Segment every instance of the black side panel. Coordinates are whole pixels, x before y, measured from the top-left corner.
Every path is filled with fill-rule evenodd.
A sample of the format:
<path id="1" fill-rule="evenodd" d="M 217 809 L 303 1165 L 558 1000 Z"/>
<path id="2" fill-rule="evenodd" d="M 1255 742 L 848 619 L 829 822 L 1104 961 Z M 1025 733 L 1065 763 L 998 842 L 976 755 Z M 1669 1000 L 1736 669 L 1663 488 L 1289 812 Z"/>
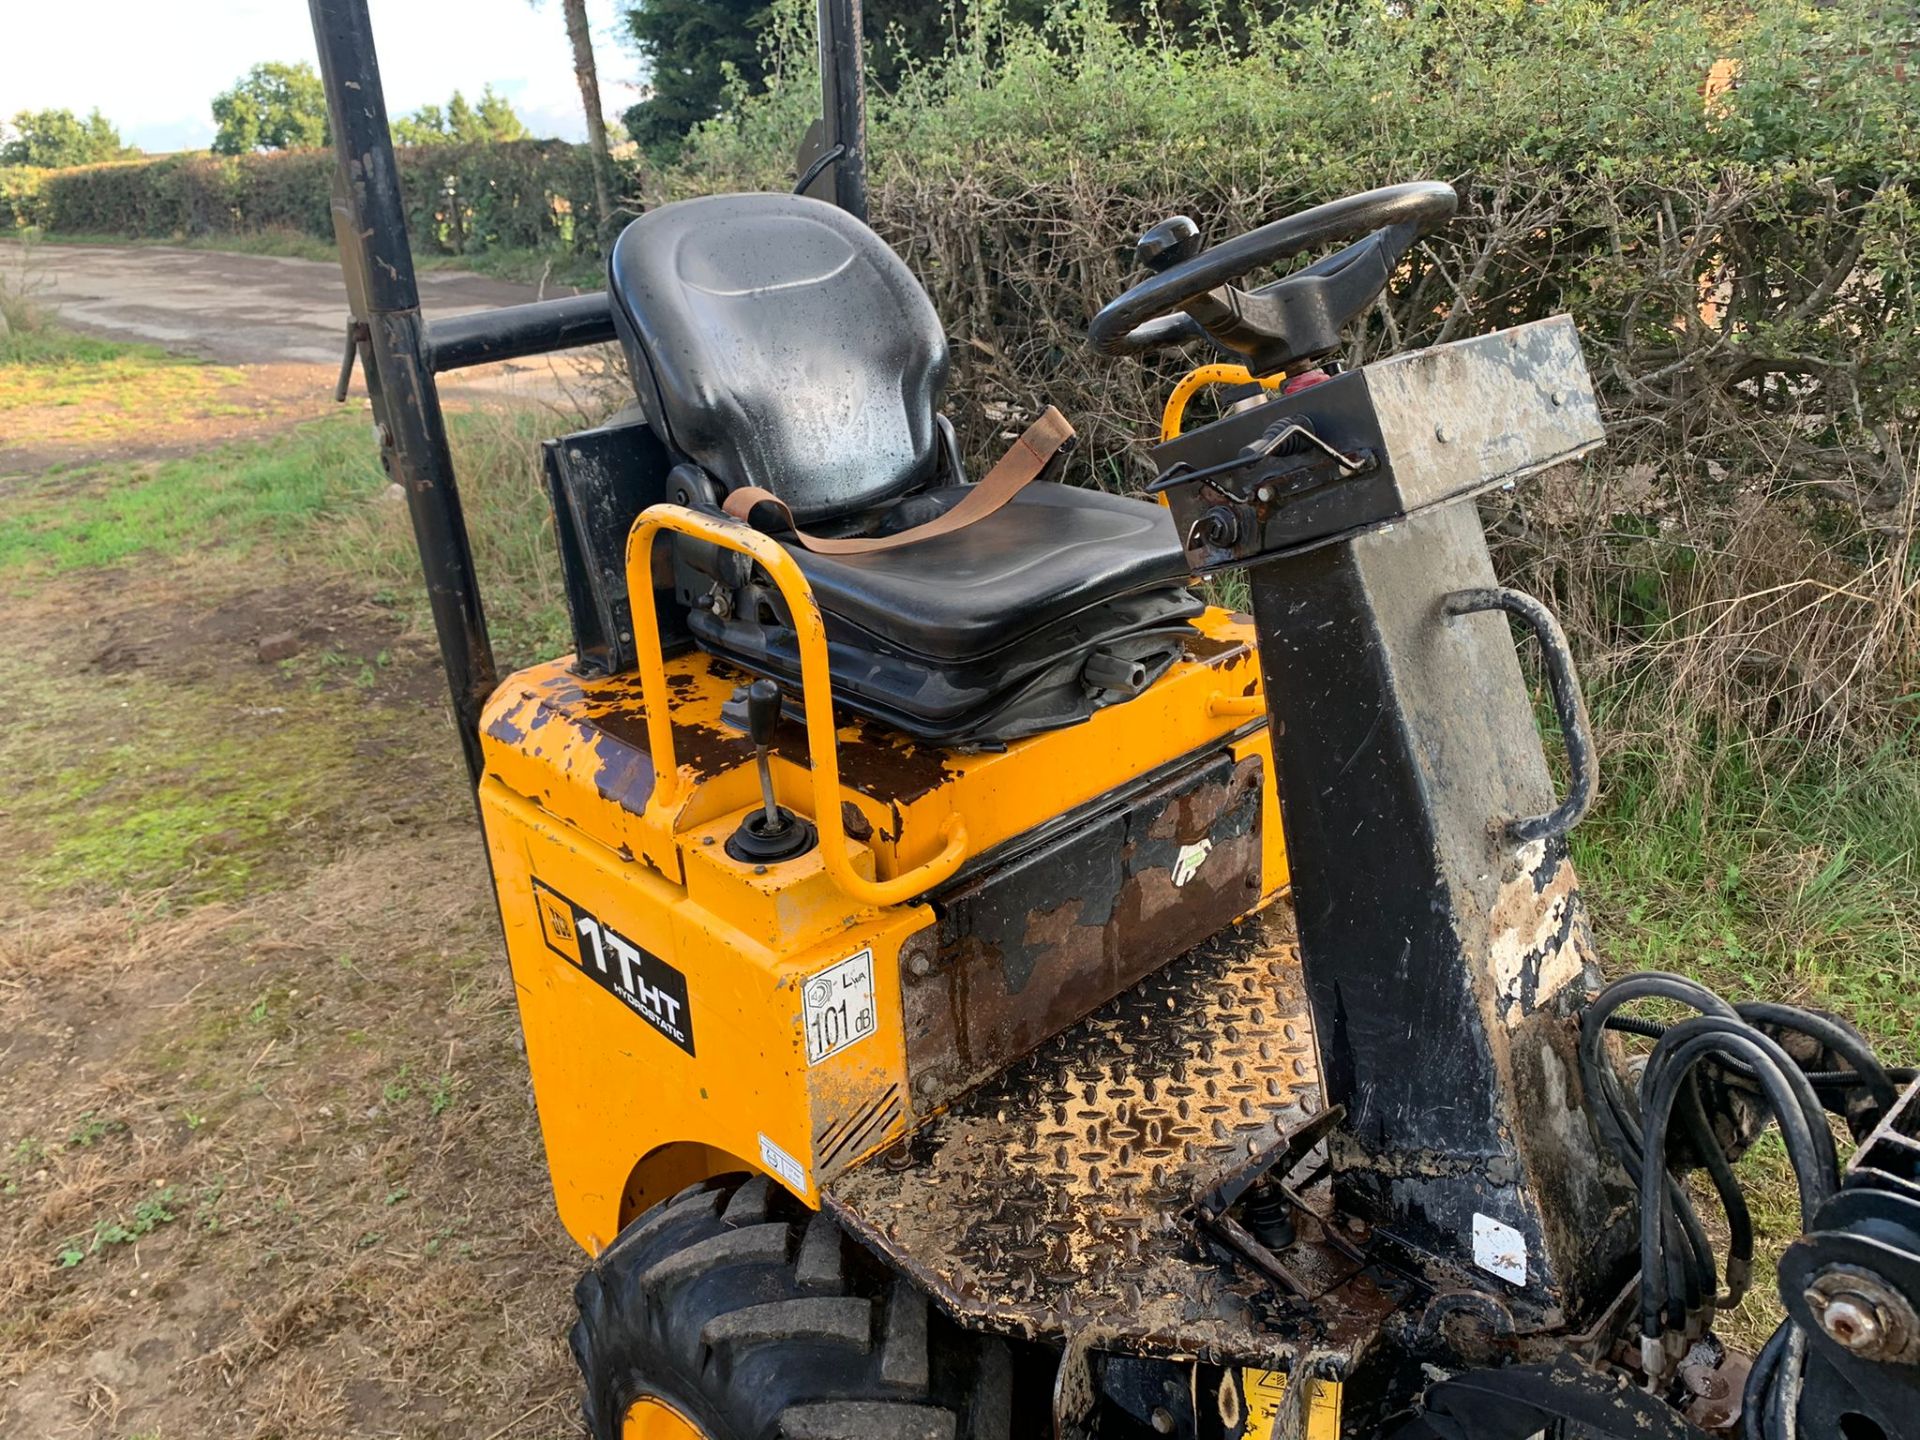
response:
<path id="1" fill-rule="evenodd" d="M 651 429 L 640 419 L 618 417 L 609 425 L 544 443 L 543 458 L 574 639 L 575 669 L 585 676 L 633 671 L 637 661 L 626 575 L 626 546 L 634 522 L 645 508 L 666 499 L 666 480 L 672 461 Z M 670 579 L 656 585 L 655 597 L 663 641 L 670 653 L 691 643 L 684 610 L 676 603 Z M 658 566 L 666 565 L 664 544 Z"/>
<path id="2" fill-rule="evenodd" d="M 940 917 L 938 951 L 926 973 L 907 975 L 904 996 L 909 1069 L 921 1113 L 985 1079 L 1207 937 L 1229 927 L 1258 901 L 1262 877 L 1262 763 L 1253 756 L 1237 762 L 1224 750 L 1203 756 L 1140 792 L 1122 796 L 1071 830 L 1007 858 L 933 898 Z"/>

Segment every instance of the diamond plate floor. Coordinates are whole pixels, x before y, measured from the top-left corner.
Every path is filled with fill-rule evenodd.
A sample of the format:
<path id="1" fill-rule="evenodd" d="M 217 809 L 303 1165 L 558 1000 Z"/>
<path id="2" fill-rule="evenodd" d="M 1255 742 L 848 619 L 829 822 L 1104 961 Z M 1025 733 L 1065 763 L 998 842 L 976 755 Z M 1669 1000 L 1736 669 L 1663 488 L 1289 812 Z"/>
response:
<path id="1" fill-rule="evenodd" d="M 1341 1292 L 1307 1304 L 1285 1301 L 1253 1273 L 1206 1253 L 1186 1219 L 1197 1192 L 1311 1115 L 1318 1101 L 1317 1070 L 1288 907 L 1280 905 L 1223 933 L 1089 1016 L 892 1148 L 829 1184 L 829 1201 L 848 1226 L 925 1285 L 953 1310 L 987 1328 L 1041 1339 L 1095 1333 L 1148 1353 L 1291 1364 L 1304 1350 L 1342 1352 L 1365 1343 L 1389 1303 L 1368 1281 L 1344 1285 L 1353 1266 L 1329 1247 L 1311 1240 L 1287 1251 L 1287 1263 L 1319 1290 Z"/>

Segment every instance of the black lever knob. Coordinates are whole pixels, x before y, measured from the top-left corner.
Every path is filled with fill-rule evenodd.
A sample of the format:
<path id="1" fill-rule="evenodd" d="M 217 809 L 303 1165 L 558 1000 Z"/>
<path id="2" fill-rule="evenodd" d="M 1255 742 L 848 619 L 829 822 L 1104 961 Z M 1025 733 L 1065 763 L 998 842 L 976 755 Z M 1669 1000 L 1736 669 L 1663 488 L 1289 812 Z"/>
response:
<path id="1" fill-rule="evenodd" d="M 1199 228 L 1193 220 L 1183 215 L 1177 215 L 1157 223 L 1142 234 L 1136 246 L 1136 258 L 1142 267 L 1156 274 L 1194 257 L 1202 248 Z"/>
<path id="2" fill-rule="evenodd" d="M 781 711 L 781 692 L 777 683 L 770 679 L 762 678 L 753 682 L 747 690 L 746 719 L 749 738 L 756 748 L 763 750 L 771 744 Z"/>

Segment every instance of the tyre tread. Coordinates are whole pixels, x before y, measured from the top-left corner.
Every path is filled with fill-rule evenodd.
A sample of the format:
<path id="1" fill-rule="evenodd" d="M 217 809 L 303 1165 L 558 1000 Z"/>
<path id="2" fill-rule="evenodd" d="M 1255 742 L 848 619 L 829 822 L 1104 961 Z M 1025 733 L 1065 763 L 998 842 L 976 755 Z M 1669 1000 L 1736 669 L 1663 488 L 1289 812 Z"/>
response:
<path id="1" fill-rule="evenodd" d="M 960 1330 L 930 1306 L 925 1293 L 848 1242 L 831 1215 L 806 1210 L 783 1189 L 756 1177 L 697 1186 L 636 1217 L 574 1287 L 580 1316 L 568 1339 L 585 1381 L 583 1415 L 593 1440 L 620 1440 L 625 1415 L 637 1398 L 655 1396 L 688 1417 L 713 1440 L 1009 1440 L 1012 1400 L 1010 1355 L 1003 1342 Z"/>

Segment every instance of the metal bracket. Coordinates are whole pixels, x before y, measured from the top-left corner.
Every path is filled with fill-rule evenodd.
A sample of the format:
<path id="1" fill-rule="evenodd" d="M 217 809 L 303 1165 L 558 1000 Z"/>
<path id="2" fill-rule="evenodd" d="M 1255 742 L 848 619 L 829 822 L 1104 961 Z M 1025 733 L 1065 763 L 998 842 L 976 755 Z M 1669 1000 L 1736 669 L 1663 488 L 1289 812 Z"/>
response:
<path id="1" fill-rule="evenodd" d="M 1346 1113 L 1338 1104 L 1323 1111 L 1258 1152 L 1196 1196 L 1193 1214 L 1196 1226 L 1297 1299 L 1311 1298 L 1312 1291 L 1276 1254 L 1228 1212 L 1264 1177 L 1275 1186 L 1292 1209 L 1318 1222 L 1322 1218 L 1287 1181 L 1310 1152 L 1336 1128 Z M 1329 1244 L 1352 1262 L 1364 1265 L 1367 1258 L 1331 1226 L 1320 1226 Z"/>

